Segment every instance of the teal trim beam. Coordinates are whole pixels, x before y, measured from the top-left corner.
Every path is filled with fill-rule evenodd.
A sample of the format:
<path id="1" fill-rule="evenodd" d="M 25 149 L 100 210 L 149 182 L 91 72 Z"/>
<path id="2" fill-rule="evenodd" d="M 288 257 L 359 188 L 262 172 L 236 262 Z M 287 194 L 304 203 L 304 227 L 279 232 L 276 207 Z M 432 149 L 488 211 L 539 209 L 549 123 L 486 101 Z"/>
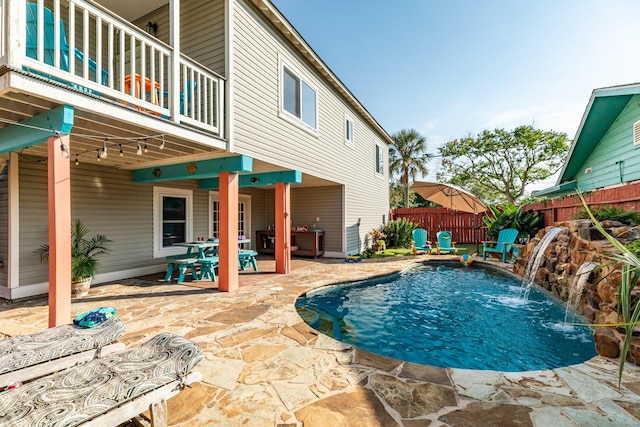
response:
<path id="1" fill-rule="evenodd" d="M 302 182 L 302 172 L 295 170 L 290 170 L 286 171 L 271 172 L 240 175 L 238 184 L 239 188 L 266 186 L 274 185 L 277 183 L 289 183 L 298 184 Z M 218 178 L 211 178 L 207 179 L 199 180 L 199 188 L 202 189 L 214 190 L 219 188 L 219 182 Z"/>
<path id="2" fill-rule="evenodd" d="M 176 164 L 136 170 L 133 171 L 133 181 L 139 183 L 150 183 L 190 179 L 198 179 L 209 178 L 217 176 L 222 172 L 230 172 L 234 173 L 247 172 L 251 172 L 252 166 L 253 158 L 243 155 L 238 156 L 227 157 Z"/>
<path id="3" fill-rule="evenodd" d="M 56 131 L 62 134 L 69 134 L 73 126 L 74 120 L 74 107 L 63 105 L 4 128 L 0 129 L 0 154 L 6 153 L 34 145 L 46 142 L 49 137 L 54 136 Z"/>

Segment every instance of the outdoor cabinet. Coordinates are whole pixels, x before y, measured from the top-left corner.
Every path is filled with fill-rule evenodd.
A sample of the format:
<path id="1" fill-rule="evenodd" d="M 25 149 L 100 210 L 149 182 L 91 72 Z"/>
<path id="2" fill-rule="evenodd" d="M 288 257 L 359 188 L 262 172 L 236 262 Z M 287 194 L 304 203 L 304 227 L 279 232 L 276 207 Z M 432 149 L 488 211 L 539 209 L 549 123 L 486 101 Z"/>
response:
<path id="1" fill-rule="evenodd" d="M 299 256 L 312 257 L 316 258 L 324 255 L 324 231 L 315 231 L 291 231 L 291 250 L 292 255 Z M 275 247 L 275 231 L 256 231 L 257 251 L 260 254 L 273 254 Z"/>

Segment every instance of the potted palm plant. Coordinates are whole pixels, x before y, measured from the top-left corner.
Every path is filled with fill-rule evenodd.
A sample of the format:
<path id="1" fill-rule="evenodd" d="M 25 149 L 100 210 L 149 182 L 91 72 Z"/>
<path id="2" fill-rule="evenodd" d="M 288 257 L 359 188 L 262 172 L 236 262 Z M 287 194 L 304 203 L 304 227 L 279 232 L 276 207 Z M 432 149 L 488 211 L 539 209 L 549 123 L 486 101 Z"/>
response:
<path id="1" fill-rule="evenodd" d="M 72 297 L 79 298 L 87 295 L 90 287 L 91 281 L 97 272 L 99 267 L 99 257 L 109 252 L 109 245 L 112 241 L 102 234 L 98 234 L 88 238 L 89 231 L 79 219 L 76 219 L 72 225 L 71 232 L 71 265 L 72 287 Z M 41 263 L 47 264 L 49 260 L 49 244 L 43 244 L 33 252 L 40 257 Z"/>
<path id="2" fill-rule="evenodd" d="M 385 241 L 384 240 L 386 236 L 382 231 L 382 230 L 374 228 L 369 233 L 372 243 L 372 249 L 377 252 L 378 251 L 385 245 Z"/>

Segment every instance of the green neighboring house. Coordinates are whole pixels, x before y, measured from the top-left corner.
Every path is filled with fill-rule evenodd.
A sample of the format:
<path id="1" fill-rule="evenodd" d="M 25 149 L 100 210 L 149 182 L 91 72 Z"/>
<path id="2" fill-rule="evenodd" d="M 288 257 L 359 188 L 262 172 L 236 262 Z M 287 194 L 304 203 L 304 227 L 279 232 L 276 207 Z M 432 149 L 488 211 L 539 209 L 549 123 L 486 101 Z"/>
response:
<path id="1" fill-rule="evenodd" d="M 534 192 L 534 196 L 539 197 L 556 198 L 573 194 L 578 190 L 585 192 L 616 186 L 629 184 L 635 181 L 640 181 L 640 83 L 595 89 L 589 101 L 565 163 L 555 186 Z"/>

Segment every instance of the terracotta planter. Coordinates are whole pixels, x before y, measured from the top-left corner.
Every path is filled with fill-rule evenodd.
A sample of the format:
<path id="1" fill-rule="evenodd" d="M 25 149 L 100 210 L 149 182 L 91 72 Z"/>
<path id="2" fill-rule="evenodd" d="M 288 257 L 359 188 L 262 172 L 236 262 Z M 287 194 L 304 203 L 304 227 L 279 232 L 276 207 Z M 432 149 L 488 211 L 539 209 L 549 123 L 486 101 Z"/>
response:
<path id="1" fill-rule="evenodd" d="M 71 298 L 81 298 L 87 296 L 89 291 L 92 279 L 93 278 L 89 277 L 82 281 L 76 282 L 72 282 L 71 287 Z"/>

